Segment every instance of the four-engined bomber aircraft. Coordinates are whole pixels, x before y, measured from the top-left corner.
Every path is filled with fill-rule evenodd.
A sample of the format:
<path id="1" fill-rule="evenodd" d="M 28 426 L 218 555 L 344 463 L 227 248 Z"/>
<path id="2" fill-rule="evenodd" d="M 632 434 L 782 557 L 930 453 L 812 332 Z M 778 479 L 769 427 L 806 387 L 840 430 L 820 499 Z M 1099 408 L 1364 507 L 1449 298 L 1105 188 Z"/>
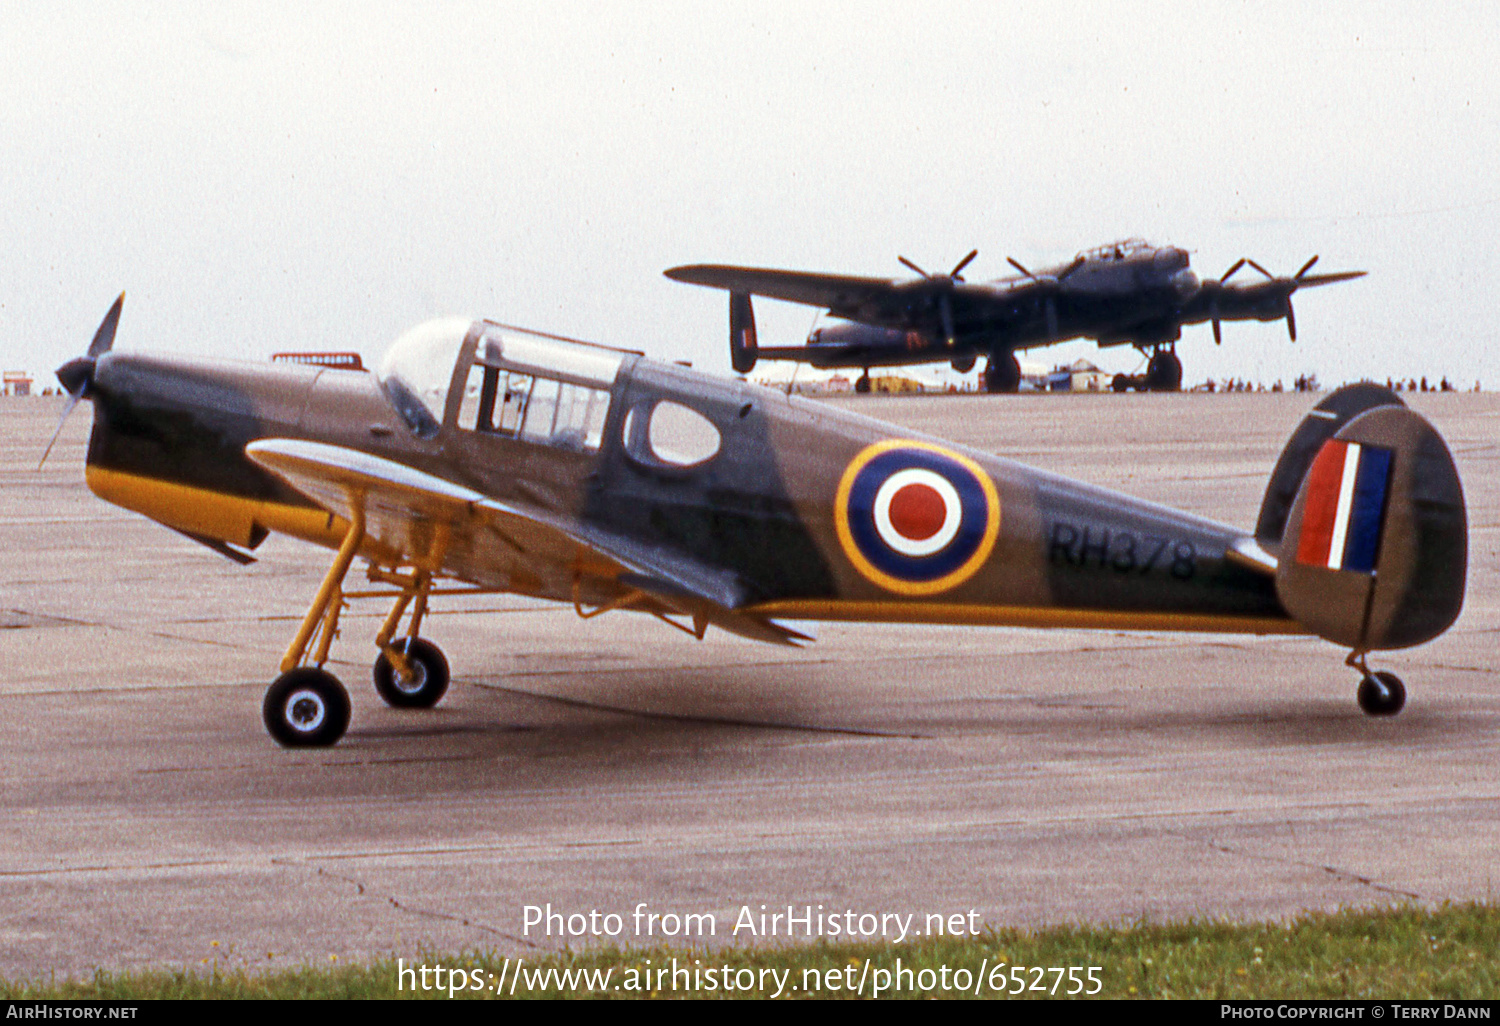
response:
<path id="1" fill-rule="evenodd" d="M 1186 250 L 1128 240 L 1081 252 L 1070 263 L 1034 272 L 1008 257 L 1019 275 L 985 283 L 967 283 L 960 273 L 978 253 L 972 250 L 949 274 L 929 274 L 903 256 L 897 258 L 920 277 L 905 280 L 718 265 L 684 265 L 664 272 L 672 279 L 729 290 L 731 362 L 737 373 L 748 374 L 759 359 L 794 360 L 822 368 L 863 367 L 855 389 L 869 391 L 869 367 L 949 361 L 960 374 L 971 369 L 980 355 L 987 358 L 983 379 L 989 392 L 1015 392 L 1022 378 L 1016 352 L 1078 338 L 1093 339 L 1099 346 L 1130 345 L 1151 356 L 1145 376 L 1136 382 L 1118 375 L 1114 386 L 1176 391 L 1182 383 L 1182 366 L 1174 350 L 1184 324 L 1211 322 L 1216 343 L 1220 341 L 1222 320 L 1285 320 L 1293 342 L 1297 336 L 1291 298 L 1297 289 L 1353 279 L 1365 271 L 1308 274 L 1318 257 L 1312 257 L 1291 277 L 1276 277 L 1253 260 L 1239 259 L 1218 279 L 1199 279 L 1190 268 Z M 758 346 L 751 298 L 752 294 L 824 308 L 839 322 L 814 328 L 804 346 Z M 1246 265 L 1262 274 L 1262 279 L 1230 281 Z"/>
<path id="2" fill-rule="evenodd" d="M 332 745 L 346 732 L 351 706 L 345 687 L 324 668 L 346 599 L 385 595 L 392 609 L 374 639 L 374 687 L 390 705 L 432 707 L 450 682 L 446 657 L 422 634 L 429 597 L 456 591 L 505 591 L 572 604 L 582 617 L 620 609 L 648 613 L 701 638 L 710 625 L 765 643 L 806 641 L 788 621 L 822 620 L 1315 634 L 1349 650 L 1365 712 L 1390 715 L 1405 702 L 1400 680 L 1366 665 L 1367 652 L 1417 645 L 1442 633 L 1457 617 L 1464 597 L 1467 535 L 1464 495 L 1450 453 L 1434 429 L 1385 388 L 1351 385 L 1323 399 L 1298 428 L 1273 471 L 1254 531 L 1226 526 L 793 396 L 609 348 L 484 321 L 431 321 L 393 344 L 377 372 L 286 364 L 236 363 L 111 351 L 121 303 L 115 302 L 87 352 L 57 371 L 73 405 L 87 397 L 95 408 L 85 478 L 97 496 L 155 519 L 240 562 L 273 530 L 337 552 L 263 699 L 264 725 L 283 746 Z M 346 575 L 362 559 L 371 588 L 346 590 Z"/>

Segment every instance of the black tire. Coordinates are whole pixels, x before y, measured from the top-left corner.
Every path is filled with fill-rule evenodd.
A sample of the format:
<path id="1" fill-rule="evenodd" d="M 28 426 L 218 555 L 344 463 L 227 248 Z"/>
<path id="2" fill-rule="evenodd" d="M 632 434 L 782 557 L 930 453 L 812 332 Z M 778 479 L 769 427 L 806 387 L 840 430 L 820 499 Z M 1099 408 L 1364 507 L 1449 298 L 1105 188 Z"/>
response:
<path id="1" fill-rule="evenodd" d="M 1388 671 L 1377 671 L 1362 678 L 1357 691 L 1357 700 L 1362 711 L 1371 716 L 1393 716 L 1400 712 L 1404 706 L 1406 698 L 1406 691 L 1403 683 L 1396 675 Z"/>
<path id="2" fill-rule="evenodd" d="M 1182 377 L 1182 366 L 1175 353 L 1167 350 L 1158 350 L 1149 361 L 1146 377 L 1146 382 L 1149 390 L 1171 392 L 1180 391 Z"/>
<path id="3" fill-rule="evenodd" d="M 871 390 L 871 381 L 867 373 L 856 379 L 854 386 L 854 391 L 858 394 L 868 394 Z"/>
<path id="4" fill-rule="evenodd" d="M 990 393 L 1013 393 L 1018 391 L 1022 375 L 1019 361 L 1014 353 L 997 353 L 991 355 L 987 360 L 984 372 L 984 383 L 986 391 Z"/>
<path id="5" fill-rule="evenodd" d="M 376 690 L 389 706 L 401 708 L 430 708 L 439 702 L 447 690 L 450 680 L 450 670 L 445 657 L 438 646 L 422 638 L 403 638 L 393 643 L 393 647 L 405 654 L 413 669 L 412 677 L 407 679 L 398 674 L 385 652 L 381 652 L 373 665 L 373 679 Z"/>
<path id="6" fill-rule="evenodd" d="M 972 353 L 966 356 L 952 359 L 950 364 L 956 373 L 965 374 L 972 370 L 976 362 L 976 358 Z"/>
<path id="7" fill-rule="evenodd" d="M 351 705 L 346 689 L 332 674 L 316 667 L 298 667 L 282 675 L 268 688 L 263 701 L 263 720 L 270 735 L 284 747 L 326 747 L 337 743 L 344 734 L 350 721 Z"/>
<path id="8" fill-rule="evenodd" d="M 1113 378 L 1111 384 L 1112 391 L 1119 393 L 1123 393 L 1127 391 L 1132 387 L 1133 383 L 1129 375 L 1122 373 L 1117 373 Z"/>

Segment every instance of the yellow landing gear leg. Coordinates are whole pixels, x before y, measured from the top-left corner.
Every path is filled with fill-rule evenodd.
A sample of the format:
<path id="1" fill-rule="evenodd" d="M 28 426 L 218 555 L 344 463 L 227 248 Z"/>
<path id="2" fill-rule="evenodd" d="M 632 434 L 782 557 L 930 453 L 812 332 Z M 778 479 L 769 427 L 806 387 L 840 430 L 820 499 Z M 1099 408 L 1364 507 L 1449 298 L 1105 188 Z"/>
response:
<path id="1" fill-rule="evenodd" d="M 418 636 L 433 583 L 431 571 L 418 570 L 411 574 L 380 573 L 377 579 L 401 586 L 402 591 L 376 638 L 380 653 L 372 667 L 375 688 L 388 705 L 403 708 L 430 708 L 442 698 L 450 682 L 450 670 L 445 656 L 435 644 Z M 411 615 L 406 637 L 393 641 L 403 614 L 410 605 Z"/>
<path id="2" fill-rule="evenodd" d="M 365 537 L 363 502 L 355 496 L 352 521 L 338 553 L 281 664 L 282 674 L 267 690 L 263 703 L 263 718 L 269 733 L 284 747 L 324 747 L 333 745 L 343 736 L 350 719 L 350 700 L 342 682 L 321 667 L 327 660 L 345 598 L 341 585 Z M 315 638 L 317 643 L 311 666 L 303 663 Z"/>

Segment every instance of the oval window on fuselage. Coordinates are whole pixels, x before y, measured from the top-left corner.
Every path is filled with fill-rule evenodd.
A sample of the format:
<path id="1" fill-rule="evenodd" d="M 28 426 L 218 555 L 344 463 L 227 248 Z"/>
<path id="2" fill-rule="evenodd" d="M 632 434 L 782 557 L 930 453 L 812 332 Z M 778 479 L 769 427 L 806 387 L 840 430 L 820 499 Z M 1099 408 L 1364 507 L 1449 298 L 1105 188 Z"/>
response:
<path id="1" fill-rule="evenodd" d="M 707 417 L 688 406 L 668 400 L 661 400 L 651 406 L 648 413 L 641 407 L 632 408 L 627 415 L 623 431 L 627 452 L 638 459 L 674 467 L 690 467 L 708 462 L 719 453 L 722 441 L 721 432 Z M 640 420 L 643 415 L 646 419 L 643 425 Z"/>

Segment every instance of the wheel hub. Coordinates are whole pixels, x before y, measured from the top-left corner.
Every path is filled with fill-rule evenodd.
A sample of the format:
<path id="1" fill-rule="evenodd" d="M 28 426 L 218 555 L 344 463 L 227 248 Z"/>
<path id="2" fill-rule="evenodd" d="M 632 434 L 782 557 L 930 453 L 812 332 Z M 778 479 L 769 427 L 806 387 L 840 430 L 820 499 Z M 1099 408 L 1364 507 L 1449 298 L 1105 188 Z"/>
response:
<path id="1" fill-rule="evenodd" d="M 407 662 L 411 669 L 410 674 L 403 674 L 398 671 L 393 674 L 393 682 L 400 691 L 407 694 L 416 694 L 422 691 L 427 682 L 427 674 L 425 665 L 417 660 L 408 658 Z"/>
<path id="2" fill-rule="evenodd" d="M 326 706 L 321 696 L 309 690 L 300 690 L 293 693 L 287 700 L 287 722 L 298 730 L 310 733 L 317 730 L 325 720 L 327 713 Z"/>

